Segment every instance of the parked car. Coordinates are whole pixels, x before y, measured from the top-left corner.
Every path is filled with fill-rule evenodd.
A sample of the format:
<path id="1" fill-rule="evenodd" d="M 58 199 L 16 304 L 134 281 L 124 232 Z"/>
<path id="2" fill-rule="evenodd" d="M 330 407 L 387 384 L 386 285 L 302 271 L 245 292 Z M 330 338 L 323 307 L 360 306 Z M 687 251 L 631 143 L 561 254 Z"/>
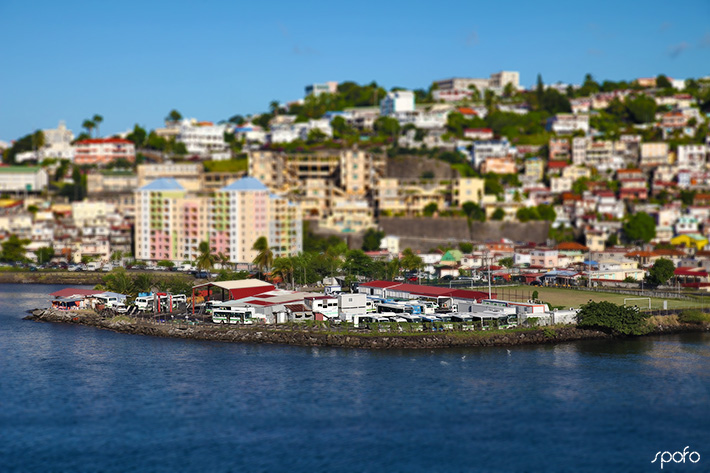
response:
<path id="1" fill-rule="evenodd" d="M 529 285 L 534 286 L 542 286 L 542 282 L 538 280 L 534 280 L 530 282 Z"/>

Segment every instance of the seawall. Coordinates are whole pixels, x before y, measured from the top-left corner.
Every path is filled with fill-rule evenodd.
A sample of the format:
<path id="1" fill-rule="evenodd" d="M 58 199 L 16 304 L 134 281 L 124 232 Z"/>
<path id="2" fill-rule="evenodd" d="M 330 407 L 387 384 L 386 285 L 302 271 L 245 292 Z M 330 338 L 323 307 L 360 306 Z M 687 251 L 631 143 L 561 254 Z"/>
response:
<path id="1" fill-rule="evenodd" d="M 93 311 L 78 311 L 68 312 L 38 309 L 25 319 L 31 320 L 85 325 L 122 333 L 163 337 L 245 343 L 260 343 L 307 346 L 342 347 L 372 349 L 383 349 L 404 348 L 409 349 L 498 346 L 510 346 L 559 343 L 572 341 L 616 338 L 611 335 L 600 331 L 581 329 L 574 326 L 569 326 L 513 330 L 461 332 L 424 332 L 410 334 L 332 331 L 302 326 L 298 327 L 267 326 L 241 327 L 210 325 L 195 325 L 144 321 L 121 316 L 103 320 Z M 656 326 L 651 335 L 710 331 L 710 327 L 706 325 L 683 324 L 672 326 Z"/>

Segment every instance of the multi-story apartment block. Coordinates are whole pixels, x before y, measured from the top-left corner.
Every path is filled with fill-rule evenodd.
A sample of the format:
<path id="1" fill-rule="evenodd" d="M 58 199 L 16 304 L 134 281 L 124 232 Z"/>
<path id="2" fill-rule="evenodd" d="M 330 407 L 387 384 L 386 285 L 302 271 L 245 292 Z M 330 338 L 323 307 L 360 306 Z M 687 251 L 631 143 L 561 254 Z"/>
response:
<path id="1" fill-rule="evenodd" d="M 670 164 L 668 143 L 662 142 L 649 142 L 640 144 L 640 158 L 639 165 L 647 167 L 651 167 Z"/>
<path id="2" fill-rule="evenodd" d="M 374 217 L 372 208 L 367 201 L 347 198 L 336 198 L 333 202 L 330 213 L 321 226 L 327 228 L 343 232 L 354 232 L 363 231 L 374 226 Z"/>
<path id="3" fill-rule="evenodd" d="M 485 180 L 480 178 L 466 178 L 460 177 L 455 182 L 455 190 L 452 202 L 454 206 L 461 207 L 466 202 L 470 201 L 480 205 L 484 196 L 485 185 Z"/>
<path id="4" fill-rule="evenodd" d="M 230 160 L 231 154 L 223 136 L 228 130 L 226 125 L 215 125 L 210 122 L 198 122 L 194 120 L 187 119 L 181 122 L 176 137 L 176 141 L 184 144 L 189 154 L 208 159 L 217 160 Z"/>
<path id="5" fill-rule="evenodd" d="M 493 89 L 497 89 L 502 90 L 509 84 L 513 86 L 516 91 L 519 87 L 519 72 L 515 71 L 499 71 L 501 72 L 490 74 L 489 87 Z"/>
<path id="6" fill-rule="evenodd" d="M 77 164 L 88 164 L 105 165 L 123 159 L 131 163 L 135 162 L 135 145 L 130 141 L 118 138 L 108 138 L 104 139 L 90 139 L 79 141 L 75 146 L 74 162 Z"/>
<path id="7" fill-rule="evenodd" d="M 544 174 L 545 165 L 544 162 L 541 158 L 537 157 L 533 157 L 525 160 L 524 177 L 536 181 L 541 181 Z"/>
<path id="8" fill-rule="evenodd" d="M 548 145 L 549 151 L 548 158 L 551 160 L 569 160 L 571 152 L 569 140 L 564 138 L 550 138 Z"/>
<path id="9" fill-rule="evenodd" d="M 686 145 L 678 145 L 676 165 L 679 169 L 691 169 L 696 170 L 705 169 L 708 155 L 708 149 L 707 145 L 701 144 L 690 144 Z"/>
<path id="10" fill-rule="evenodd" d="M 260 150 L 249 152 L 248 174 L 258 179 L 273 191 L 290 191 L 302 187 L 307 179 L 324 179 L 333 183 L 347 194 L 362 195 L 373 188 L 377 178 L 383 175 L 386 163 L 384 154 L 360 150 L 352 149 L 348 150 L 329 150 L 312 153 L 284 153 Z"/>
<path id="11" fill-rule="evenodd" d="M 399 90 L 397 91 L 390 92 L 385 96 L 380 103 L 380 114 L 383 116 L 389 116 L 407 112 L 415 112 L 415 100 L 413 91 Z"/>
<path id="12" fill-rule="evenodd" d="M 256 179 L 246 176 L 210 195 L 200 195 L 189 193 L 175 179 L 161 178 L 137 190 L 136 195 L 135 252 L 137 259 L 150 260 L 194 261 L 197 256 L 200 242 L 209 240 L 212 252 L 224 254 L 234 263 L 251 262 L 257 254 L 252 248 L 255 241 L 262 236 L 266 237 L 275 257 L 297 254 L 302 248 L 301 212 L 298 207 L 284 198 L 273 194 Z"/>

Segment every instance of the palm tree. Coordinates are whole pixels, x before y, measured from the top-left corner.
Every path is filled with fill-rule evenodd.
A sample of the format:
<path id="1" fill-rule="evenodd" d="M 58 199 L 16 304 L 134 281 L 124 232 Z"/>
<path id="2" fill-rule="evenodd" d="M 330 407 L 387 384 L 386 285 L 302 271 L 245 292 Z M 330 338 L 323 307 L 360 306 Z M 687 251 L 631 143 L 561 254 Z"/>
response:
<path id="1" fill-rule="evenodd" d="M 217 256 L 216 258 L 220 265 L 222 269 L 226 269 L 230 265 L 230 261 L 229 256 L 225 255 L 224 253 L 220 252 Z"/>
<path id="2" fill-rule="evenodd" d="M 209 241 L 204 241 L 199 244 L 198 248 L 199 254 L 196 259 L 196 266 L 198 270 L 209 270 L 213 268 L 216 262 L 216 256 L 212 254 Z"/>
<path id="3" fill-rule="evenodd" d="M 292 290 L 294 287 L 294 283 L 293 276 L 295 269 L 295 260 L 291 257 L 279 257 L 274 260 L 272 268 L 272 274 L 279 275 L 286 284 L 290 278 Z"/>
<path id="4" fill-rule="evenodd" d="M 279 111 L 279 102 L 275 100 L 270 102 L 269 107 L 271 111 L 274 116 L 277 116 Z"/>
<path id="5" fill-rule="evenodd" d="M 253 250 L 258 252 L 257 256 L 254 258 L 253 263 L 259 268 L 259 272 L 263 275 L 264 270 L 270 268 L 273 262 L 273 252 L 269 247 L 267 238 L 262 236 L 257 239 L 254 244 L 252 248 Z"/>
<path id="6" fill-rule="evenodd" d="M 91 133 L 94 127 L 95 129 L 96 125 L 93 121 L 86 119 L 82 124 L 82 128 L 86 129 L 88 135 L 91 137 Z"/>
<path id="7" fill-rule="evenodd" d="M 95 114 L 92 118 L 91 120 L 94 124 L 97 130 L 97 137 L 100 136 L 100 132 L 99 127 L 102 122 L 103 122 L 103 118 L 100 114 Z"/>

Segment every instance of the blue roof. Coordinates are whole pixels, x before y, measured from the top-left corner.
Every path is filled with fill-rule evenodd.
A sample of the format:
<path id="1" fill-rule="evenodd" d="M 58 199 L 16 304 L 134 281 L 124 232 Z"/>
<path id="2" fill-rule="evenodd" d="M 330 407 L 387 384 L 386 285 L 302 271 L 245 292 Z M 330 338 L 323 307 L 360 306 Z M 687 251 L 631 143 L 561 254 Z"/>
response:
<path id="1" fill-rule="evenodd" d="M 142 187 L 137 190 L 140 191 L 185 191 L 184 187 L 177 182 L 174 178 L 159 178 Z"/>
<path id="2" fill-rule="evenodd" d="M 219 190 L 225 192 L 230 191 L 268 191 L 267 187 L 256 178 L 247 176 L 240 179 Z"/>

